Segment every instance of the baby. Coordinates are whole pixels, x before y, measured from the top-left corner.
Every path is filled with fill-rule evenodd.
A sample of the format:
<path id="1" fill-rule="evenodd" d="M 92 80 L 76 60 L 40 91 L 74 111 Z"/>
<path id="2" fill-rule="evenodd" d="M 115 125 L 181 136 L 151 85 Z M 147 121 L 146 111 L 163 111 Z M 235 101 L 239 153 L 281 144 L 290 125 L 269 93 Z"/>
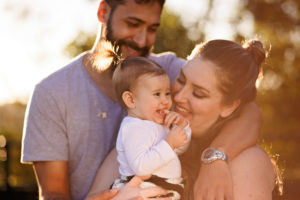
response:
<path id="1" fill-rule="evenodd" d="M 119 170 L 121 177 L 114 182 L 113 187 L 120 188 L 131 179 L 134 175 L 143 176 L 152 174 L 152 176 L 148 181 L 143 183 L 141 187 L 147 187 L 154 184 L 169 190 L 168 196 L 173 200 L 179 199 L 183 191 L 183 187 L 181 175 L 181 166 L 177 154 L 182 153 L 187 149 L 191 136 L 191 131 L 187 121 L 182 116 L 177 113 L 170 111 L 172 104 L 170 89 L 170 80 L 164 69 L 154 62 L 146 58 L 140 57 L 130 57 L 121 61 L 116 68 L 113 75 L 113 84 L 118 101 L 122 107 L 126 109 L 129 114 L 123 120 L 120 127 L 117 140 L 116 147 L 118 154 Z"/>

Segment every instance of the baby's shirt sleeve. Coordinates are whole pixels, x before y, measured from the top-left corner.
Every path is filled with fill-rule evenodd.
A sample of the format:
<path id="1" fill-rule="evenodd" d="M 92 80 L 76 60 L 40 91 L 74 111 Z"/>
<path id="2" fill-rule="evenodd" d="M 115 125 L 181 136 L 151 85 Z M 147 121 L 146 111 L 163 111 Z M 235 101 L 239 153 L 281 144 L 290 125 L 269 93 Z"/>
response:
<path id="1" fill-rule="evenodd" d="M 174 149 L 174 150 L 178 156 L 179 155 L 180 155 L 184 153 L 188 148 L 190 144 L 191 140 L 191 129 L 189 125 L 189 122 L 184 129 L 186 133 L 188 141 L 186 144 L 180 147 Z"/>
<path id="2" fill-rule="evenodd" d="M 157 169 L 171 160 L 177 157 L 177 156 L 170 146 L 164 139 L 157 141 L 157 129 L 154 127 L 146 123 L 139 123 L 135 122 L 128 124 L 122 128 L 122 133 L 121 140 L 123 148 L 125 152 L 126 157 L 131 169 L 133 170 L 135 174 L 140 176 L 152 174 Z"/>

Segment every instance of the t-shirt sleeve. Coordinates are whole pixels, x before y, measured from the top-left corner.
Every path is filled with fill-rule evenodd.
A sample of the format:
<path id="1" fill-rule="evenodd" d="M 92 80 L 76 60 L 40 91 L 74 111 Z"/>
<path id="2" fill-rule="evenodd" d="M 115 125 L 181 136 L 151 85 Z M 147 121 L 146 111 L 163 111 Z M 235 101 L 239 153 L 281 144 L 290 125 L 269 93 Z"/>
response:
<path id="1" fill-rule="evenodd" d="M 27 108 L 25 115 L 22 144 L 22 151 L 21 162 L 26 163 L 36 161 L 64 161 L 68 160 L 68 143 L 66 131 L 66 126 L 58 103 L 48 90 L 46 90 L 42 85 L 37 85 L 29 102 Z"/>
<path id="2" fill-rule="evenodd" d="M 165 53 L 155 54 L 151 54 L 151 56 L 149 58 L 153 60 L 163 67 L 165 69 L 169 76 L 172 84 L 175 79 L 176 79 L 179 73 L 181 68 L 185 63 L 186 61 L 183 59 L 176 56 L 175 53 L 171 52 L 163 52 Z"/>
<path id="3" fill-rule="evenodd" d="M 165 140 L 162 140 L 157 143 L 154 143 L 156 135 L 153 131 L 153 127 L 149 127 L 144 124 L 135 123 L 131 123 L 123 129 L 122 134 L 122 138 L 121 138 L 127 160 L 129 164 L 131 169 L 135 172 L 135 174 L 141 176 L 151 174 L 157 169 L 176 157 L 176 154 Z"/>

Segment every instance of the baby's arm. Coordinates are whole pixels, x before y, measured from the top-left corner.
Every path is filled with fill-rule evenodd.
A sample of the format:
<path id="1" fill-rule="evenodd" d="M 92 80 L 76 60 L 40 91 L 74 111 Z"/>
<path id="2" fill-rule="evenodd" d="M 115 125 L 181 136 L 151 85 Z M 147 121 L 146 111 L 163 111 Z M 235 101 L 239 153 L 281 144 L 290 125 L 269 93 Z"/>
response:
<path id="1" fill-rule="evenodd" d="M 155 170 L 159 168 L 173 159 L 177 156 L 176 154 L 167 142 L 164 140 L 157 141 L 157 135 L 160 135 L 155 131 L 158 131 L 157 127 L 150 125 L 146 123 L 131 123 L 123 127 L 122 130 L 121 135 L 119 135 L 118 141 L 122 143 L 123 150 L 128 164 L 135 174 L 141 176 L 152 174 Z"/>
<path id="2" fill-rule="evenodd" d="M 181 137 L 177 137 L 177 139 L 184 139 L 182 140 L 186 143 L 185 144 L 174 149 L 177 154 L 179 155 L 185 152 L 187 149 L 190 143 L 191 137 L 191 130 L 188 121 L 182 116 L 178 113 L 171 111 L 167 111 L 167 114 L 165 120 L 165 124 L 167 127 L 176 126 L 183 128 L 185 136 L 180 138 Z"/>
<path id="3" fill-rule="evenodd" d="M 188 138 L 185 130 L 182 128 L 178 126 L 173 126 L 169 132 L 167 136 L 166 141 L 171 147 L 172 149 L 176 149 L 185 145 L 188 143 Z"/>

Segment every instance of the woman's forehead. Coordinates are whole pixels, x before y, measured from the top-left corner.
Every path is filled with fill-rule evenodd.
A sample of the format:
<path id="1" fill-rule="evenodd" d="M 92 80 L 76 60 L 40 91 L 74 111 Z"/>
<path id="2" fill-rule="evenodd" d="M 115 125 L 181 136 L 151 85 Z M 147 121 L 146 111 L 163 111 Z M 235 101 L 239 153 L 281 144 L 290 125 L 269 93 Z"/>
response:
<path id="1" fill-rule="evenodd" d="M 181 74 L 187 78 L 193 85 L 196 85 L 207 88 L 207 89 L 211 89 L 217 86 L 217 77 L 215 72 L 216 70 L 216 65 L 212 62 L 208 60 L 206 60 L 200 57 L 197 57 L 187 62 L 183 67 L 181 71 Z"/>

